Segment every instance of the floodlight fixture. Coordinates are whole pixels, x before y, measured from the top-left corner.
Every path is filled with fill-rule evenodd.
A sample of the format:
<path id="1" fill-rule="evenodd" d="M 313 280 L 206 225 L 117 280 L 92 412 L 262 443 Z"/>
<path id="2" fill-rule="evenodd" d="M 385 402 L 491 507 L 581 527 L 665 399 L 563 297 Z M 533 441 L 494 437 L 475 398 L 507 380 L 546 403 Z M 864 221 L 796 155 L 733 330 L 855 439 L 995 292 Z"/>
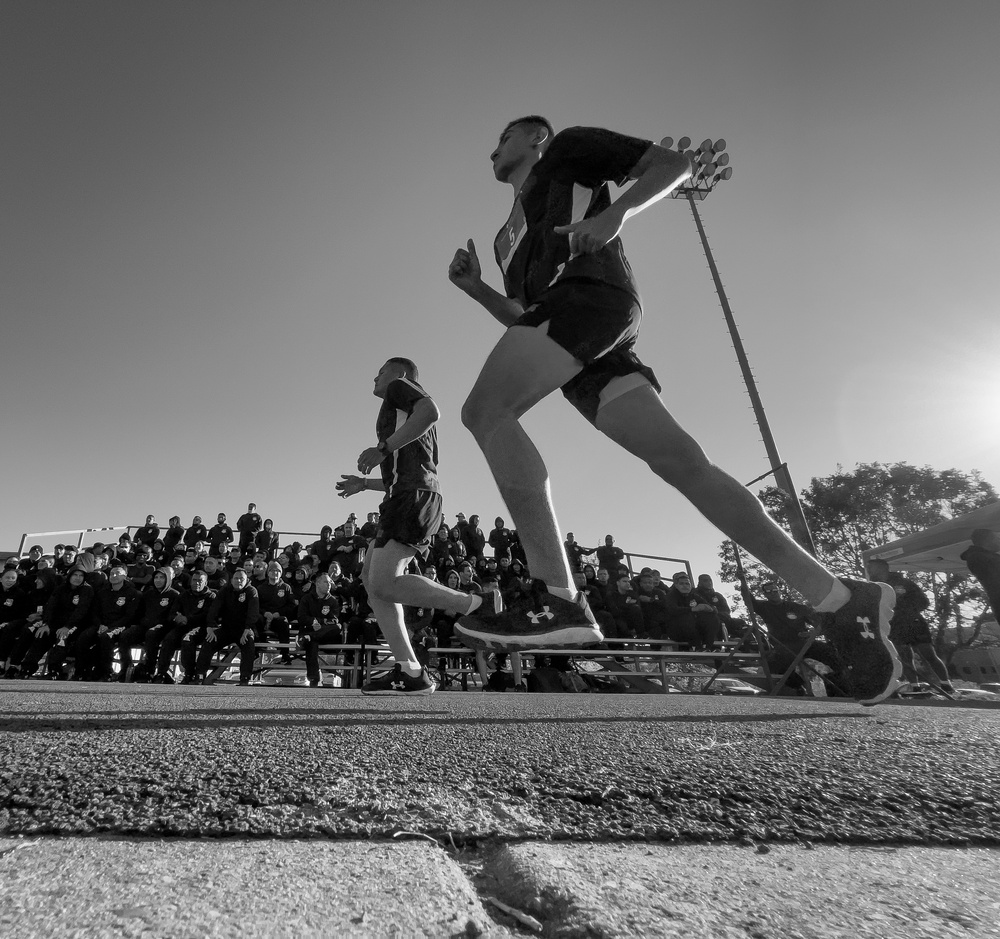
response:
<path id="1" fill-rule="evenodd" d="M 696 149 L 691 149 L 691 137 L 684 136 L 677 140 L 675 148 L 673 138 L 665 137 L 660 141 L 660 145 L 684 154 L 692 161 L 693 175 L 669 194 L 671 198 L 703 201 L 719 182 L 731 178 L 732 170 L 728 165 L 730 161 L 729 154 L 725 152 L 726 142 L 724 137 L 714 141 L 710 138 L 705 138 Z"/>

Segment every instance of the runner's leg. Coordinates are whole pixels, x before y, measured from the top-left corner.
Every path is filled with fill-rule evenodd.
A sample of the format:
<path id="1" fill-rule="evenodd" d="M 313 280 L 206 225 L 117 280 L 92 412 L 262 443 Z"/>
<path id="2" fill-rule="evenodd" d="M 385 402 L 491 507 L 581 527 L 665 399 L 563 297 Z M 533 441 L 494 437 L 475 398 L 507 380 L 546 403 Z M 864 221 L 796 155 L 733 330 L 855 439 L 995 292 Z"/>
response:
<path id="1" fill-rule="evenodd" d="M 672 417 L 653 388 L 645 383 L 609 400 L 598 411 L 596 425 L 605 435 L 642 460 L 662 479 L 680 491 L 710 521 L 803 595 L 810 604 L 817 605 L 841 584 L 818 561 L 805 551 L 770 518 L 757 498 L 735 479 L 710 462 L 701 447 Z"/>
<path id="2" fill-rule="evenodd" d="M 473 597 L 453 590 L 422 577 L 404 573 L 414 554 L 413 547 L 391 539 L 384 546 L 371 548 L 367 553 L 362 577 L 368 592 L 368 600 L 397 662 L 411 674 L 420 674 L 420 668 L 404 623 L 402 604 L 443 609 L 451 613 L 467 613 L 473 604 Z"/>
<path id="3" fill-rule="evenodd" d="M 578 360 L 546 335 L 545 327 L 515 326 L 509 328 L 489 356 L 463 408 L 462 421 L 473 434 L 482 450 L 519 535 L 531 574 L 551 587 L 575 589 L 551 500 L 547 470 L 538 451 L 519 423 L 519 418 L 533 406 L 578 374 L 583 366 Z"/>

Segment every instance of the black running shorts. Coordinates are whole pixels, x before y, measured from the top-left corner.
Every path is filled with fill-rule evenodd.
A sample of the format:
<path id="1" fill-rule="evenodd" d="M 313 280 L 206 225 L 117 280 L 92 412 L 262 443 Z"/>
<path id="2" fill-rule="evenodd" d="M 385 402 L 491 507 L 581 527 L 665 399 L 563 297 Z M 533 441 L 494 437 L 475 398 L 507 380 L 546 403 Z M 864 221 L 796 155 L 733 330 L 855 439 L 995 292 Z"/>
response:
<path id="1" fill-rule="evenodd" d="M 916 645 L 932 643 L 932 637 L 929 625 L 922 616 L 900 623 L 894 623 L 890 626 L 889 639 L 896 645 Z"/>
<path id="2" fill-rule="evenodd" d="M 418 550 L 426 546 L 441 526 L 443 515 L 443 501 L 440 492 L 425 490 L 405 490 L 391 495 L 380 505 L 378 529 L 374 541 L 374 547 L 382 547 L 392 540 L 411 546 Z"/>
<path id="3" fill-rule="evenodd" d="M 554 287 L 526 309 L 515 325 L 538 327 L 548 323 L 547 335 L 585 365 L 583 370 L 561 388 L 564 395 L 591 423 L 595 421 L 601 402 L 601 393 L 614 379 L 640 375 L 659 392 L 660 387 L 652 370 L 643 364 L 633 350 L 642 316 L 640 304 L 625 291 L 600 283 L 585 281 L 568 281 Z"/>

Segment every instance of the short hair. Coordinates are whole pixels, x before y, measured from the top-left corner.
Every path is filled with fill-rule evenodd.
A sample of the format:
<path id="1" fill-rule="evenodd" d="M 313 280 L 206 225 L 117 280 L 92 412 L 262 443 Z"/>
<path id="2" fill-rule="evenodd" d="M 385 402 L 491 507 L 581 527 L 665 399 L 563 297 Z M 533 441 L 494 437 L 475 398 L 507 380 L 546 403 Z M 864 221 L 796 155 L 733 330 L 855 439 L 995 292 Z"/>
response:
<path id="1" fill-rule="evenodd" d="M 391 357 L 386 361 L 401 365 L 404 369 L 404 373 L 405 377 L 414 381 L 418 381 L 418 370 L 416 364 L 410 359 L 403 357 Z"/>
<path id="2" fill-rule="evenodd" d="M 544 127 L 551 139 L 555 134 L 553 127 L 549 121 L 544 117 L 540 115 L 528 115 L 514 119 L 505 126 L 503 133 L 511 128 L 520 125 L 525 124 L 537 127 Z"/>

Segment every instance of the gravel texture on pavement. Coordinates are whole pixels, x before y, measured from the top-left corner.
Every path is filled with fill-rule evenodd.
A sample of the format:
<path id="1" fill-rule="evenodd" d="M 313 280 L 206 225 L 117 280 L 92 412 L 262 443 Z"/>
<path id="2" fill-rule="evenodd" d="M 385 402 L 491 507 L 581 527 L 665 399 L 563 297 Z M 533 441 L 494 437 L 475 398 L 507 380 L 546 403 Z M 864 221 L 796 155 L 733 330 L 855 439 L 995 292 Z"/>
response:
<path id="1" fill-rule="evenodd" d="M 1000 709 L 912 705 L 869 708 L 828 700 L 671 696 L 440 693 L 424 699 L 366 698 L 355 692 L 269 688 L 124 686 L 2 681 L 0 692 L 0 833 L 8 835 L 86 835 L 388 838 L 402 831 L 428 835 L 448 846 L 519 840 L 804 842 L 1000 846 L 1000 807 L 996 795 L 1000 771 Z"/>

